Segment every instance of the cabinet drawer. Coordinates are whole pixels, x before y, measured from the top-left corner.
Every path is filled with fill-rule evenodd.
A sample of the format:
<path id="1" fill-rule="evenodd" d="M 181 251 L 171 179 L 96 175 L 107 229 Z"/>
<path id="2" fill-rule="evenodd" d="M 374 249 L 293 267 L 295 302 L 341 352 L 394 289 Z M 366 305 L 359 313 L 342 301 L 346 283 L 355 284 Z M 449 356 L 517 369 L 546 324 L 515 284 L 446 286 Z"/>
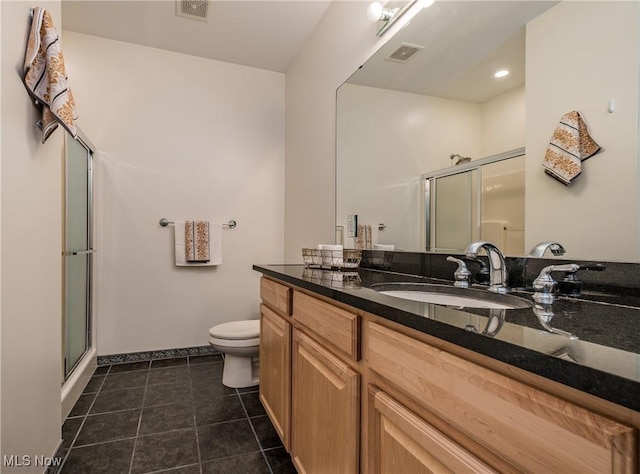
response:
<path id="1" fill-rule="evenodd" d="M 323 339 L 334 346 L 354 360 L 359 360 L 359 317 L 356 315 L 294 290 L 294 307 L 293 316 L 294 320 L 301 323 Z"/>
<path id="2" fill-rule="evenodd" d="M 384 392 L 369 385 L 369 408 L 371 412 L 369 441 L 372 457 L 370 471 L 374 474 L 416 473 L 443 473 L 496 474 L 494 470 L 460 446 Z"/>
<path id="3" fill-rule="evenodd" d="M 369 323 L 369 367 L 389 382 L 465 434 L 506 460 L 519 470 L 532 472 L 631 473 L 635 470 L 635 430 L 546 393 L 377 324 Z"/>
<path id="4" fill-rule="evenodd" d="M 292 289 L 286 286 L 269 279 L 262 277 L 260 281 L 260 292 L 261 298 L 265 304 L 282 315 L 287 316 L 291 316 L 291 297 Z"/>

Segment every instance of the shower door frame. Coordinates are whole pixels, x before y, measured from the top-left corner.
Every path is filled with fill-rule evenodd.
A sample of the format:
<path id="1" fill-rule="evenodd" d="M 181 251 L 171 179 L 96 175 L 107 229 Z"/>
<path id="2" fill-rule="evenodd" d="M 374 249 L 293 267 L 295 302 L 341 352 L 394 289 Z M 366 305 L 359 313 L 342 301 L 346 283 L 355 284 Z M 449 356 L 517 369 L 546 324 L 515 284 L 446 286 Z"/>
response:
<path id="1" fill-rule="evenodd" d="M 63 278 L 62 296 L 63 300 L 62 311 L 62 360 L 63 380 L 66 381 L 74 372 L 92 348 L 93 336 L 93 272 L 94 264 L 93 260 L 94 246 L 94 162 L 95 147 L 79 128 L 76 139 L 65 133 L 63 175 L 64 176 L 63 239 L 64 248 L 62 250 L 63 266 L 62 264 Z M 69 168 L 68 149 L 69 140 L 77 141 L 87 151 L 87 246 L 87 250 L 82 252 L 87 254 L 86 267 L 86 297 L 85 318 L 86 328 L 83 354 L 73 363 L 68 367 L 68 345 L 69 339 L 67 329 L 67 293 L 68 258 L 79 253 L 67 250 L 67 234 L 69 191 L 68 184 L 68 172 Z"/>

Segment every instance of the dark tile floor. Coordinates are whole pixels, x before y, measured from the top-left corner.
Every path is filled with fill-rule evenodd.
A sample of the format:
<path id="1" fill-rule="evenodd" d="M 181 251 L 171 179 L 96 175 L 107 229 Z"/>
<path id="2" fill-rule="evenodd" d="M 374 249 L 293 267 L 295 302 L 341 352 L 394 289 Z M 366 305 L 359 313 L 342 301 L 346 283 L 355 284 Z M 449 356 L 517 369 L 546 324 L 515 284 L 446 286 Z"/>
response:
<path id="1" fill-rule="evenodd" d="M 63 455 L 66 459 L 60 472 L 64 474 L 83 474 L 104 473 L 113 474 L 172 473 L 176 474 L 249 473 L 279 474 L 296 472 L 259 400 L 257 388 L 231 389 L 221 385 L 223 364 L 221 355 L 212 355 L 148 361 L 99 367 L 63 425 Z"/>

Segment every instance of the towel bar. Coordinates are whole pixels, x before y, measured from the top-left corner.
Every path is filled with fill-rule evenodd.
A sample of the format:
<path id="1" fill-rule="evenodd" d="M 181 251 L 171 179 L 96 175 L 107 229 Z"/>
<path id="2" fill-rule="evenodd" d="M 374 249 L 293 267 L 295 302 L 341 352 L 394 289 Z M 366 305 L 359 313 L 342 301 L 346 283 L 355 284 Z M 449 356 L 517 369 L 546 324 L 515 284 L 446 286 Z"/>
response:
<path id="1" fill-rule="evenodd" d="M 160 226 L 166 227 L 167 226 L 175 223 L 165 218 L 161 218 L 159 222 Z M 237 225 L 236 221 L 231 219 L 228 223 L 224 224 L 221 226 L 226 227 L 230 229 L 234 229 Z"/>

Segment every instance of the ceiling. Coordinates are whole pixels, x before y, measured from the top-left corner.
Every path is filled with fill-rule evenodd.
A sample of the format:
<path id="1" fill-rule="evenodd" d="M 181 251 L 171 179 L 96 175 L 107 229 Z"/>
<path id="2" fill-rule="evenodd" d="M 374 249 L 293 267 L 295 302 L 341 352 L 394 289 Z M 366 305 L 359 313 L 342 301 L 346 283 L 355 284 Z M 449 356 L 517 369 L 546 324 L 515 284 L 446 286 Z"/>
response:
<path id="1" fill-rule="evenodd" d="M 432 6 L 421 11 L 354 74 L 347 82 L 367 86 L 472 102 L 482 103 L 524 83 L 525 77 L 525 25 L 529 21 L 556 4 L 556 1 L 525 1 L 521 0 L 503 1 L 452 1 L 436 1 Z M 387 58 L 404 43 L 425 47 L 404 63 L 393 62 Z M 492 75 L 498 68 L 508 68 L 511 72 L 510 76 L 497 80 Z"/>
<path id="2" fill-rule="evenodd" d="M 171 0 L 116 1 L 88 0 L 80 1 L 62 0 L 62 27 L 67 30 L 217 60 L 285 73 L 305 44 L 332 0 L 276 1 L 267 0 L 249 1 L 245 0 L 209 1 L 207 22 L 176 16 L 176 3 Z"/>

